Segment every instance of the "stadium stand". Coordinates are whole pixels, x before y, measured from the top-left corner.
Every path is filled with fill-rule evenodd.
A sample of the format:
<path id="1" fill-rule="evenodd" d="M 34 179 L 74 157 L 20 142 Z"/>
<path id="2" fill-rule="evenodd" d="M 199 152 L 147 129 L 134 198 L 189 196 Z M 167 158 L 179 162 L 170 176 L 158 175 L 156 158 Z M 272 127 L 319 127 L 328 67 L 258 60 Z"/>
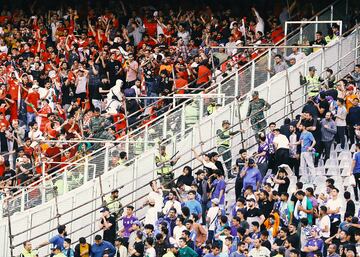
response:
<path id="1" fill-rule="evenodd" d="M 292 67 L 277 71 L 275 67 L 287 65 L 276 61 L 263 83 L 256 84 L 254 62 L 250 66 L 252 77 L 249 88 L 240 88 L 239 83 L 246 71 L 237 69 L 221 82 L 227 90 L 239 89 L 235 92 L 240 98 L 229 97 L 227 105 L 220 107 L 208 117 L 198 116 L 199 122 L 192 123 L 187 127 L 184 119 L 178 135 L 171 135 L 161 143 L 160 149 L 140 155 L 130 162 L 120 153 L 120 161 L 114 153 L 114 160 L 108 160 L 117 147 L 107 145 L 86 156 L 81 161 L 68 163 L 62 174 L 42 178 L 42 187 L 49 178 L 49 194 L 38 194 L 39 187 L 22 189 L 21 197 L 3 201 L 9 211 L 9 203 L 19 204 L 21 213 L 7 213 L 8 220 L 0 224 L 2 234 L 10 233 L 10 240 L 2 239 L 5 255 L 19 254 L 35 256 L 30 244 L 40 249 L 40 256 L 44 256 L 50 252 L 42 246 L 52 243 L 52 256 L 72 256 L 87 248 L 86 240 L 91 244 L 91 256 L 207 256 L 241 256 L 300 255 L 299 246 L 301 241 L 301 253 L 310 256 L 339 253 L 348 256 L 356 254 L 357 226 L 354 201 L 350 200 L 348 189 L 357 184 L 351 172 L 357 173 L 358 154 L 354 154 L 353 168 L 351 151 L 360 150 L 354 143 L 357 138 L 357 92 L 359 32 L 356 26 L 348 32 L 344 38 L 337 35 L 325 47 L 296 61 Z M 104 162 L 97 180 L 92 180 L 97 170 L 96 164 L 91 162 L 96 156 Z M 32 210 L 24 206 L 32 196 L 39 201 Z M 238 157 L 239 149 L 241 154 L 258 152 L 245 161 Z M 81 238 L 77 247 L 70 246 L 71 239 Z M 344 127 L 349 126 L 355 129 L 346 137 Z M 196 100 L 190 100 L 191 104 L 183 105 L 182 112 L 193 105 Z M 199 97 L 199 104 L 204 111 L 204 97 Z M 288 191 L 294 193 L 290 202 L 286 199 Z M 55 227 L 59 234 L 49 239 Z M 205 172 L 210 180 L 200 181 Z M 335 116 L 335 121 L 326 117 L 331 113 Z M 58 191 L 62 186 L 63 196 L 58 197 Z M 195 181 L 191 170 L 197 170 Z M 335 133 L 337 145 L 332 147 Z M 277 168 L 285 163 L 291 167 Z M 323 139 L 331 136 L 329 144 Z M 204 154 L 197 156 L 198 148 Z M 296 229 L 300 231 L 302 237 L 297 236 Z M 335 131 L 326 135 L 324 130 Z M 226 83 L 228 78 L 236 84 Z M 80 165 L 84 174 L 78 173 Z M 327 91 L 319 94 L 320 88 Z M 165 128 L 166 121 L 159 126 Z M 231 172 L 235 165 L 237 172 Z M 335 91 L 338 95 L 331 99 Z M 265 130 L 269 121 L 269 131 Z M 346 212 L 342 209 L 346 202 Z M 298 177 L 302 183 L 296 183 Z"/>

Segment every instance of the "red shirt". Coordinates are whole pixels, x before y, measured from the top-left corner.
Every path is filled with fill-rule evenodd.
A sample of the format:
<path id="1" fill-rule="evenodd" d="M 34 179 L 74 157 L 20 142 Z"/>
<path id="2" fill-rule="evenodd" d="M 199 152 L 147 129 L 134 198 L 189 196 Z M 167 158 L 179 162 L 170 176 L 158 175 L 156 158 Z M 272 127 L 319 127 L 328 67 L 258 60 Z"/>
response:
<path id="1" fill-rule="evenodd" d="M 40 99 L 40 94 L 38 92 L 34 92 L 34 91 L 30 93 L 29 93 L 27 97 L 27 101 L 28 103 L 33 105 L 36 110 L 38 107 L 38 102 Z M 28 105 L 26 106 L 27 112 L 34 113 L 34 111 L 32 107 Z"/>
<path id="2" fill-rule="evenodd" d="M 175 85 L 178 90 L 177 89 L 177 94 L 184 94 L 185 92 L 185 90 L 184 89 L 180 89 L 184 87 L 188 84 L 188 81 L 182 78 L 179 78 L 175 80 Z"/>
<path id="3" fill-rule="evenodd" d="M 211 76 L 211 70 L 206 67 L 205 65 L 201 65 L 200 67 L 199 65 L 198 74 L 198 79 L 196 84 L 199 85 L 205 83 L 206 83 L 211 80 L 210 79 L 209 77 Z"/>

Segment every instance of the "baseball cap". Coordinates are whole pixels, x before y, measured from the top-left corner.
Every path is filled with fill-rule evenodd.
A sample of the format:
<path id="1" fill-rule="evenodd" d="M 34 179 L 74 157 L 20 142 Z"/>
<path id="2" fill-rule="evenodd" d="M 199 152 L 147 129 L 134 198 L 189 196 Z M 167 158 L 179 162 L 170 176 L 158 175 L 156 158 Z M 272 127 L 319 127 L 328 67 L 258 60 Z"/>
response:
<path id="1" fill-rule="evenodd" d="M 38 89 L 40 87 L 36 84 L 33 84 L 32 87 L 32 89 Z"/>
<path id="2" fill-rule="evenodd" d="M 54 250 L 62 250 L 60 246 L 58 245 L 54 246 L 56 247 L 51 248 L 52 252 Z"/>
<path id="3" fill-rule="evenodd" d="M 309 66 L 309 71 L 316 71 L 316 70 L 315 66 L 311 66 L 310 68 Z"/>
<path id="4" fill-rule="evenodd" d="M 101 214 L 102 213 L 106 211 L 109 211 L 109 208 L 105 207 L 104 207 L 100 209 Z"/>
<path id="5" fill-rule="evenodd" d="M 223 126 L 225 124 L 229 124 L 231 123 L 227 120 L 223 120 L 222 122 Z"/>
<path id="6" fill-rule="evenodd" d="M 137 220 L 138 221 L 135 221 L 131 224 L 134 225 L 141 226 L 141 222 Z"/>
<path id="7" fill-rule="evenodd" d="M 219 199 L 217 198 L 215 198 L 211 200 L 211 202 L 217 205 L 219 205 Z"/>
<path id="8" fill-rule="evenodd" d="M 259 92 L 257 91 L 253 91 L 252 94 L 252 96 L 258 96 L 259 94 Z"/>

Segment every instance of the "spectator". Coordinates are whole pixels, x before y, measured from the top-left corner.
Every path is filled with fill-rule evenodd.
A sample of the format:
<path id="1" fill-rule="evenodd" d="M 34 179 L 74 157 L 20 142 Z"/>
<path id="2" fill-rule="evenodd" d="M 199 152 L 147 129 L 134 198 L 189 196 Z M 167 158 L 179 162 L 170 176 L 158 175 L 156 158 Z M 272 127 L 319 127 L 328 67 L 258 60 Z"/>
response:
<path id="1" fill-rule="evenodd" d="M 332 116 L 331 112 L 327 112 L 324 119 L 322 119 L 320 123 L 321 129 L 321 147 L 319 153 L 320 154 L 324 153 L 324 161 L 328 160 L 330 157 L 330 153 L 331 147 L 334 141 L 335 136 L 337 132 L 337 128 Z"/>
<path id="2" fill-rule="evenodd" d="M 75 249 L 74 256 L 75 257 L 79 257 L 83 256 L 86 257 L 90 256 L 91 250 L 91 245 L 88 243 L 87 243 L 85 238 L 84 237 L 80 237 L 79 239 L 79 243 L 75 246 L 74 251 Z"/>
<path id="3" fill-rule="evenodd" d="M 30 241 L 25 241 L 23 244 L 23 248 L 21 254 L 20 252 L 20 257 L 28 257 L 26 256 L 33 257 L 38 257 L 38 255 L 37 251 L 32 250 L 32 245 Z"/>
<path id="4" fill-rule="evenodd" d="M 114 244 L 116 236 L 116 220 L 114 216 L 112 216 L 108 208 L 107 207 L 103 207 L 100 211 L 102 215 L 99 226 L 99 228 L 103 230 L 103 238 L 104 240 L 109 242 L 112 244 Z"/>
<path id="5" fill-rule="evenodd" d="M 345 137 L 346 123 L 346 119 L 347 113 L 346 109 L 344 105 L 344 99 L 340 98 L 338 98 L 337 103 L 337 110 L 335 115 L 335 122 L 337 127 L 336 142 L 341 144 L 341 149 L 344 149 L 345 145 Z"/>
<path id="6" fill-rule="evenodd" d="M 71 247 L 71 239 L 69 238 L 65 238 L 64 243 L 64 250 L 63 248 L 62 253 L 65 255 L 63 256 L 70 257 L 74 257 L 75 252 L 74 251 Z"/>

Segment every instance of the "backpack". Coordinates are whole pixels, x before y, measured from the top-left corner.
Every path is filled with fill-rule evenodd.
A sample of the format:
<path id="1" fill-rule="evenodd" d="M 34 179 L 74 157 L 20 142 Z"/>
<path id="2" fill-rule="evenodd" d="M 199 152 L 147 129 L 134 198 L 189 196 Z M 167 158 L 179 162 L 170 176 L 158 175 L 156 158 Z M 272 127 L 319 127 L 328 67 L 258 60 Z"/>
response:
<path id="1" fill-rule="evenodd" d="M 124 90 L 124 93 L 125 97 L 136 97 L 136 93 L 134 88 L 128 88 Z"/>

